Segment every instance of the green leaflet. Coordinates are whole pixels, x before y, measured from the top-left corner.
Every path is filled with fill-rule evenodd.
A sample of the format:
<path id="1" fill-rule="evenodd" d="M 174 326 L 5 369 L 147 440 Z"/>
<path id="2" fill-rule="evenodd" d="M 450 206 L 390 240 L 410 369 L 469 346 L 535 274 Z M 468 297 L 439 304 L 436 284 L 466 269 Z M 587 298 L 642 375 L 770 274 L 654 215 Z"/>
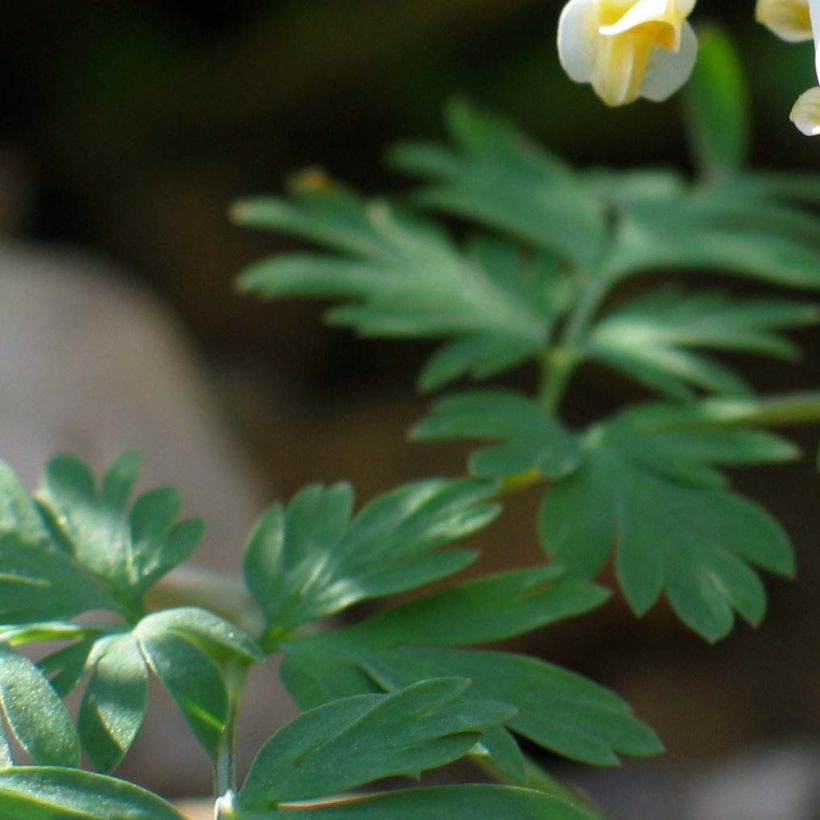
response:
<path id="1" fill-rule="evenodd" d="M 352 326 L 365 335 L 410 337 L 490 335 L 499 344 L 535 349 L 543 343 L 556 311 L 552 293 L 560 277 L 556 266 L 543 258 L 528 259 L 514 246 L 497 239 L 476 239 L 463 254 L 440 229 L 383 203 L 368 203 L 346 192 L 299 192 L 292 201 L 268 199 L 240 203 L 236 211 L 242 224 L 285 232 L 328 245 L 345 255 L 334 256 L 306 253 L 286 255 L 256 263 L 243 273 L 240 283 L 244 289 L 277 298 L 290 296 L 342 298 L 346 303 L 326 314 L 331 323 Z"/>
<path id="2" fill-rule="evenodd" d="M 636 426 L 641 413 L 596 426 L 585 437 L 586 456 L 577 470 L 554 484 L 541 507 L 539 525 L 543 546 L 555 560 L 583 576 L 597 574 L 615 544 L 617 578 L 631 606 L 639 614 L 649 610 L 664 589 L 674 610 L 685 623 L 709 640 L 715 641 L 731 631 L 734 609 L 752 624 L 760 622 L 765 610 L 765 590 L 750 564 L 788 576 L 794 571 L 792 550 L 787 535 L 765 510 L 725 489 L 721 475 L 711 465 L 715 463 L 739 464 L 782 460 L 794 456 L 794 449 L 782 440 L 759 431 L 686 429 L 657 431 Z"/>
<path id="3" fill-rule="evenodd" d="M 463 699 L 462 695 L 470 682 L 456 677 L 423 681 L 391 694 L 365 694 L 333 701 L 305 712 L 278 731 L 262 748 L 254 760 L 238 798 L 239 808 L 261 809 L 288 802 L 332 795 L 389 776 L 401 775 L 418 777 L 422 771 L 442 766 L 463 756 L 479 741 L 482 729 L 511 717 L 516 710 L 502 703 Z"/>
<path id="4" fill-rule="evenodd" d="M 641 296 L 609 314 L 595 326 L 587 345 L 587 355 L 626 372 L 652 388 L 677 398 L 691 396 L 689 385 L 718 393 L 743 394 L 749 391 L 743 379 L 728 368 L 711 359 L 692 352 L 692 347 L 761 353 L 788 358 L 796 358 L 800 349 L 776 331 L 813 324 L 820 319 L 820 309 L 812 303 L 770 299 L 737 301 L 724 294 L 705 292 L 686 293 L 675 289 L 664 289 Z"/>
<path id="5" fill-rule="evenodd" d="M 453 820 L 458 817 L 473 820 L 496 820 L 501 817 L 511 820 L 601 820 L 598 813 L 544 793 L 528 789 L 490 785 L 459 785 L 395 791 L 362 799 L 335 801 L 325 805 L 311 805 L 309 813 L 311 820 L 403 820 L 416 817 L 428 820 Z M 257 820 L 293 817 L 299 806 L 254 811 L 240 808 L 238 815 L 239 820 Z"/>
<path id="6" fill-rule="evenodd" d="M 125 605 L 127 615 L 140 610 L 143 593 L 155 582 L 192 552 L 202 535 L 202 523 L 192 520 L 174 523 L 181 504 L 177 491 L 166 489 L 154 490 L 138 498 L 129 513 L 128 503 L 139 465 L 139 457 L 134 453 L 126 453 L 111 465 L 98 487 L 92 471 L 83 461 L 72 456 L 60 456 L 52 460 L 47 467 L 38 499 L 53 538 L 69 556 L 85 569 L 104 581 Z"/>
<path id="7" fill-rule="evenodd" d="M 788 288 L 815 290 L 820 289 L 820 237 L 817 218 L 808 213 L 767 199 L 754 200 L 727 193 L 728 189 L 712 188 L 670 200 L 636 205 L 626 212 L 619 226 L 612 250 L 605 263 L 606 275 L 613 281 L 645 272 L 667 272 L 671 268 L 680 270 L 701 269 L 751 278 Z"/>
<path id="8" fill-rule="evenodd" d="M 307 486 L 284 507 L 276 504 L 257 525 L 250 539 L 245 558 L 245 581 L 267 617 L 270 639 L 275 644 L 277 636 L 300 624 L 339 611 L 359 601 L 411 589 L 456 572 L 474 559 L 476 553 L 466 550 L 438 550 L 440 546 L 463 537 L 483 527 L 499 513 L 497 505 L 488 503 L 496 487 L 492 482 L 474 480 L 446 481 L 434 479 L 410 484 L 378 497 L 352 518 L 353 490 L 348 484 Z"/>
<path id="9" fill-rule="evenodd" d="M 70 717 L 57 694 L 34 664 L 26 658 L 0 643 L 0 708 L 9 728 L 20 745 L 35 763 L 63 766 L 79 766 L 79 741 Z M 9 747 L 0 728 L 0 767 L 11 765 L 12 761 Z"/>
<path id="10" fill-rule="evenodd" d="M 22 820 L 64 820 L 75 817 L 90 820 L 182 820 L 182 816 L 169 804 L 157 796 L 126 781 L 73 769 L 31 766 L 0 770 L 0 816 Z"/>
<path id="11" fill-rule="evenodd" d="M 147 707 L 148 671 L 137 642 L 132 635 L 123 635 L 99 642 L 103 645 L 97 651 L 97 658 L 79 710 L 78 726 L 84 749 L 98 771 L 107 772 L 115 770 L 131 746 L 143 722 Z"/>
<path id="12" fill-rule="evenodd" d="M 602 204 L 568 167 L 529 140 L 512 125 L 462 102 L 455 102 L 447 108 L 446 121 L 455 149 L 415 144 L 398 146 L 391 153 L 391 163 L 402 170 L 424 177 L 431 182 L 414 197 L 419 203 L 499 229 L 536 247 L 583 264 L 593 259 L 604 236 L 604 211 Z"/>
<path id="13" fill-rule="evenodd" d="M 546 477 L 557 477 L 571 471 L 577 464 L 581 454 L 578 444 L 552 413 L 524 395 L 505 390 L 496 389 L 459 394 L 445 398 L 435 403 L 431 414 L 414 428 L 411 434 L 415 440 L 436 440 L 460 438 L 502 439 L 503 443 L 478 450 L 471 455 L 469 463 L 470 470 L 474 475 L 503 478 L 534 470 Z"/>
<path id="14" fill-rule="evenodd" d="M 504 723 L 512 730 L 557 753 L 591 763 L 608 765 L 617 762 L 617 754 L 651 754 L 660 748 L 653 733 L 630 714 L 628 706 L 615 695 L 581 677 L 553 665 L 514 654 L 447 648 L 488 642 L 506 638 L 594 608 L 606 597 L 601 589 L 556 577 L 554 569 L 518 570 L 469 582 L 396 607 L 339 632 L 288 641 L 281 673 L 283 681 L 299 705 L 307 709 L 335 699 L 374 691 L 374 685 L 389 692 L 428 678 L 455 675 L 473 680 L 473 691 L 481 697 L 514 705 L 520 713 Z M 501 760 L 492 759 L 501 770 L 521 771 L 508 750 L 509 738 L 495 732 L 485 739 L 477 753 L 501 753 Z"/>

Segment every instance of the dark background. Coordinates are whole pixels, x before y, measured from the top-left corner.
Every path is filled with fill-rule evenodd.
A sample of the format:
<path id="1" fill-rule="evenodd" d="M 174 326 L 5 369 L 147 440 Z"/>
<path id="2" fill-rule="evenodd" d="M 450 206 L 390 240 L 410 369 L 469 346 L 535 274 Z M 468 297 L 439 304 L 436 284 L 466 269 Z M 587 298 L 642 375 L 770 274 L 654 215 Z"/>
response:
<path id="1" fill-rule="evenodd" d="M 314 163 L 367 192 L 400 191 L 405 182 L 388 171 L 381 160 L 384 147 L 399 138 L 440 136 L 442 104 L 456 92 L 505 113 L 560 154 L 582 165 L 668 164 L 689 167 L 678 100 L 608 111 L 586 87 L 573 85 L 559 69 L 554 38 L 560 3 L 537 0 L 237 0 L 207 7 L 200 2 L 32 1 L 5 7 L 0 37 L 0 166 L 6 189 L 0 196 L 0 225 L 7 235 L 87 247 L 123 266 L 169 302 L 209 368 L 229 421 L 245 439 L 266 482 L 284 496 L 308 480 L 353 479 L 364 498 L 407 478 L 462 471 L 463 448 L 406 444 L 403 433 L 426 407 L 411 387 L 427 345 L 362 342 L 319 325 L 320 305 L 299 303 L 264 305 L 234 293 L 233 278 L 245 263 L 286 246 L 284 240 L 239 230 L 227 221 L 228 203 L 242 195 L 281 191 L 286 175 Z M 802 574 L 797 585 L 771 580 L 772 616 L 756 633 L 743 625 L 717 648 L 707 647 L 660 609 L 637 622 L 618 601 L 575 623 L 559 625 L 529 647 L 596 677 L 622 692 L 665 738 L 671 760 L 715 756 L 767 742 L 815 735 L 820 713 L 817 583 L 820 485 L 810 457 L 804 464 L 739 475 L 740 485 L 776 510 L 799 544 Z M 720 20 L 736 35 L 751 86 L 754 129 L 753 159 L 757 165 L 820 171 L 820 142 L 803 138 L 786 119 L 795 97 L 814 82 L 810 46 L 785 45 L 753 22 L 753 3 L 699 3 L 696 21 Z M 490 551 L 481 568 L 538 560 L 532 519 L 537 495 L 523 495 L 482 541 Z M 585 370 L 567 405 L 576 418 L 594 416 L 640 393 L 611 374 Z M 755 364 L 754 380 L 764 389 L 785 389 L 818 384 L 817 335 L 801 336 L 810 354 L 801 366 Z M 802 440 L 811 455 L 816 451 L 816 435 L 804 430 Z M 525 385 L 532 375 L 524 370 L 513 378 Z"/>

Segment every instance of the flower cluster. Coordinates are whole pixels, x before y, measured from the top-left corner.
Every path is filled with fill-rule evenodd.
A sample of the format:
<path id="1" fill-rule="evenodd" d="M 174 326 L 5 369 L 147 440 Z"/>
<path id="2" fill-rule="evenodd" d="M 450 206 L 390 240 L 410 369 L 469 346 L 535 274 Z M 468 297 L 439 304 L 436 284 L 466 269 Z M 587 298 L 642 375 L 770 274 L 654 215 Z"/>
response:
<path id="1" fill-rule="evenodd" d="M 569 0 L 561 15 L 558 31 L 558 47 L 561 64 L 574 81 L 589 84 L 607 105 L 619 106 L 643 97 L 656 102 L 665 100 L 679 89 L 690 77 L 697 55 L 697 37 L 687 20 L 697 0 Z M 820 0 L 757 0 L 756 19 L 782 38 L 791 42 L 815 39 L 815 66 L 820 84 Z M 798 98 L 790 118 L 805 135 L 820 135 L 820 85 L 807 91 Z"/>

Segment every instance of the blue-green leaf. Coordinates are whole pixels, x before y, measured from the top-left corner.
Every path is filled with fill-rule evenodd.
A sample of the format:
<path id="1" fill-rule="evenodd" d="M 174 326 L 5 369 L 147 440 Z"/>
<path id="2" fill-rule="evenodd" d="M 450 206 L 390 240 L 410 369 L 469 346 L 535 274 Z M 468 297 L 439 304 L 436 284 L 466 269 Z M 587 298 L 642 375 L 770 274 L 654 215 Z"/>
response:
<path id="1" fill-rule="evenodd" d="M 79 766 L 80 745 L 77 734 L 70 717 L 60 698 L 43 675 L 31 661 L 0 643 L 0 705 L 7 725 L 22 748 L 35 763 L 64 766 Z M 8 745 L 4 742 L 2 756 L 8 759 Z"/>
<path id="2" fill-rule="evenodd" d="M 533 469 L 545 477 L 557 477 L 571 471 L 577 464 L 582 453 L 575 440 L 552 413 L 534 400 L 512 391 L 498 389 L 471 392 L 447 397 L 435 403 L 431 414 L 414 428 L 411 435 L 418 440 L 442 440 L 460 438 L 489 439 L 501 439 L 503 443 L 477 450 L 471 456 L 469 462 L 470 471 L 475 475 L 498 478 L 507 478 Z"/>
<path id="3" fill-rule="evenodd" d="M 182 820 L 182 816 L 169 804 L 156 795 L 125 781 L 76 769 L 24 766 L 0 771 L 0 816 L 20 820 L 63 820 L 74 817 L 93 820 Z"/>
<path id="4" fill-rule="evenodd" d="M 443 545 L 475 532 L 495 517 L 499 508 L 489 502 L 496 486 L 491 482 L 471 480 L 451 481 L 429 480 L 403 486 L 372 501 L 352 519 L 353 491 L 346 483 L 327 487 L 313 485 L 301 490 L 285 508 L 277 504 L 265 515 L 251 535 L 245 559 L 245 575 L 248 586 L 266 615 L 272 636 L 307 621 L 337 612 L 359 601 L 411 589 L 456 572 L 474 559 L 475 553 L 465 550 L 437 550 Z"/>
<path id="5" fill-rule="evenodd" d="M 442 766 L 467 754 L 479 740 L 483 728 L 510 718 L 516 711 L 503 703 L 464 699 L 462 696 L 470 681 L 451 677 L 419 682 L 392 694 L 366 694 L 334 701 L 305 712 L 277 732 L 261 749 L 253 763 L 238 798 L 239 808 L 261 809 L 283 803 L 335 794 L 389 776 L 402 775 L 416 777 L 425 770 Z"/>

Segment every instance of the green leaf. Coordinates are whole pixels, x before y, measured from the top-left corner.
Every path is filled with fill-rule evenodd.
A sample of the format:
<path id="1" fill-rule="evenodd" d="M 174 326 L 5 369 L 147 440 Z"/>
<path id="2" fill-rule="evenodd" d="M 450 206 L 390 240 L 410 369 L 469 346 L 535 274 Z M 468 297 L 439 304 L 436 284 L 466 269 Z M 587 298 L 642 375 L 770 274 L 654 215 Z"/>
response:
<path id="1" fill-rule="evenodd" d="M 611 692 L 574 673 L 537 659 L 511 653 L 418 646 L 395 641 L 386 629 L 377 637 L 372 630 L 358 632 L 354 629 L 327 636 L 316 636 L 289 642 L 281 671 L 282 681 L 301 708 L 316 707 L 325 697 L 330 699 L 357 694 L 353 677 L 337 678 L 333 672 L 340 663 L 355 663 L 372 680 L 390 692 L 433 677 L 454 676 L 469 678 L 472 682 L 471 696 L 510 704 L 519 710 L 517 716 L 505 721 L 506 727 L 557 754 L 595 765 L 615 765 L 618 761 L 617 754 L 644 755 L 657 753 L 661 748 L 654 733 L 632 715 L 627 704 Z"/>
<path id="2" fill-rule="evenodd" d="M 43 547 L 48 544 L 48 535 L 44 528 L 35 506 L 31 500 L 28 493 L 12 469 L 0 460 L 0 537 L 13 533 L 19 540 L 32 545 Z"/>
<path id="3" fill-rule="evenodd" d="M 264 660 L 264 654 L 250 636 L 236 626 L 208 611 L 197 607 L 180 607 L 151 614 L 140 620 L 139 629 L 140 634 L 158 634 L 166 632 L 173 632 L 195 642 L 217 659 L 224 657 L 245 662 L 258 662 Z"/>
<path id="4" fill-rule="evenodd" d="M 182 816 L 169 804 L 156 795 L 125 781 L 76 769 L 24 766 L 0 771 L 0 816 L 22 820 L 63 820 L 74 817 L 92 820 L 182 820 Z"/>
<path id="5" fill-rule="evenodd" d="M 371 632 L 375 639 L 388 634 L 392 641 L 424 645 L 468 645 L 493 642 L 525 633 L 559 620 L 593 610 L 607 599 L 608 591 L 584 581 L 560 579 L 561 570 L 554 566 L 509 571 L 476 579 L 425 596 L 378 613 L 359 626 L 351 628 L 352 634 L 361 635 L 366 640 Z"/>
<path id="6" fill-rule="evenodd" d="M 551 294 L 561 275 L 555 265 L 525 257 L 514 245 L 497 240 L 477 240 L 463 253 L 438 229 L 382 202 L 368 203 L 348 193 L 302 193 L 290 201 L 270 199 L 251 201 L 240 204 L 241 223 L 295 234 L 330 246 L 349 255 L 333 256 L 305 253 L 283 255 L 254 264 L 244 272 L 239 283 L 243 289 L 272 298 L 294 297 L 320 297 L 346 300 L 326 315 L 331 323 L 354 327 L 359 333 L 372 336 L 413 337 L 492 336 L 499 345 L 534 351 L 544 343 L 556 310 Z"/>
<path id="7" fill-rule="evenodd" d="M 335 701 L 305 712 L 277 732 L 261 749 L 254 761 L 238 797 L 239 808 L 262 809 L 286 802 L 335 794 L 385 777 L 400 775 L 418 777 L 422 771 L 442 766 L 467 754 L 480 738 L 482 729 L 511 717 L 516 711 L 503 703 L 463 700 L 461 696 L 470 682 L 455 677 L 423 681 L 389 695 L 366 694 Z"/>
<path id="8" fill-rule="evenodd" d="M 655 429 L 728 429 L 755 426 L 779 426 L 810 423 L 820 421 L 820 392 L 799 393 L 737 399 L 709 398 L 697 402 L 645 404 L 630 411 L 632 419 Z"/>
<path id="9" fill-rule="evenodd" d="M 48 655 L 39 662 L 38 666 L 42 672 L 50 677 L 50 682 L 57 693 L 63 698 L 77 687 L 85 674 L 87 667 L 87 663 L 97 641 L 96 637 L 71 644 Z"/>
<path id="10" fill-rule="evenodd" d="M 431 415 L 418 424 L 410 434 L 416 440 L 436 440 L 460 438 L 502 439 L 504 443 L 478 450 L 471 455 L 469 465 L 471 473 L 479 476 L 503 478 L 534 470 L 546 477 L 554 478 L 567 473 L 577 465 L 581 452 L 576 442 L 551 412 L 530 398 L 514 392 L 499 389 L 471 392 L 447 397 L 435 403 Z"/>
<path id="11" fill-rule="evenodd" d="M 723 294 L 706 292 L 684 293 L 676 289 L 665 289 L 644 295 L 608 315 L 595 328 L 588 343 L 587 356 L 626 371 L 651 387 L 676 397 L 689 396 L 688 384 L 716 392 L 744 393 L 748 390 L 742 379 L 730 370 L 711 359 L 690 352 L 690 348 L 706 348 L 768 354 L 788 358 L 795 358 L 800 349 L 775 331 L 816 323 L 820 317 L 820 308 L 810 303 L 769 299 L 739 301 Z"/>
<path id="12" fill-rule="evenodd" d="M 228 698 L 224 681 L 217 665 L 194 641 L 174 631 L 169 631 L 143 621 L 135 628 L 134 633 L 146 662 L 177 704 L 197 739 L 210 754 L 214 753 L 225 730 L 228 711 Z"/>
<path id="13" fill-rule="evenodd" d="M 99 487 L 89 466 L 74 456 L 59 456 L 51 461 L 46 469 L 43 486 L 38 495 L 42 511 L 53 536 L 66 552 L 85 568 L 106 581 L 130 607 L 138 606 L 145 591 L 163 575 L 189 555 L 201 537 L 202 525 L 195 520 L 173 524 L 181 503 L 174 490 L 155 490 L 137 499 L 129 514 L 128 503 L 139 465 L 138 455 L 129 451 L 115 461 L 103 477 Z"/>
<path id="14" fill-rule="evenodd" d="M 451 481 L 429 480 L 403 486 L 372 501 L 352 521 L 353 491 L 347 483 L 328 487 L 313 484 L 299 492 L 286 507 L 275 505 L 261 520 L 250 537 L 245 560 L 246 583 L 266 615 L 271 638 L 302 623 L 339 611 L 359 601 L 411 589 L 456 572 L 472 561 L 476 554 L 465 550 L 436 551 L 440 546 L 475 532 L 497 516 L 498 506 L 488 503 L 496 487 L 492 482 L 469 480 Z"/>
<path id="15" fill-rule="evenodd" d="M 115 770 L 131 746 L 143 722 L 147 707 L 148 671 L 136 640 L 129 634 L 103 641 L 103 647 L 96 650 L 97 659 L 81 703 L 78 720 L 78 727 L 83 745 L 89 757 L 97 769 L 104 772 Z"/>
<path id="16" fill-rule="evenodd" d="M 606 261 L 606 275 L 613 280 L 649 271 L 668 272 L 669 268 L 689 270 L 703 269 L 756 279 L 785 287 L 820 290 L 820 220 L 806 211 L 781 205 L 771 200 L 757 200 L 716 188 L 702 190 L 667 203 L 647 203 L 633 206 L 624 216 L 619 226 L 614 247 Z"/>
<path id="17" fill-rule="evenodd" d="M 793 573 L 793 554 L 787 535 L 765 510 L 725 489 L 723 480 L 712 464 L 780 460 L 793 455 L 793 449 L 766 434 L 716 430 L 656 431 L 638 428 L 628 414 L 592 429 L 585 437 L 586 456 L 578 470 L 554 484 L 541 507 L 539 528 L 543 545 L 554 559 L 584 577 L 598 573 L 616 544 L 616 575 L 633 611 L 641 615 L 652 606 L 665 588 L 673 609 L 684 622 L 711 642 L 724 636 L 732 629 L 734 609 L 753 625 L 759 623 L 765 611 L 765 590 L 750 564 L 785 575 Z"/>
<path id="18" fill-rule="evenodd" d="M 604 210 L 600 201 L 565 165 L 529 140 L 513 126 L 462 102 L 456 102 L 447 109 L 447 123 L 455 145 L 453 150 L 414 144 L 396 147 L 391 154 L 392 165 L 429 179 L 431 184 L 416 195 L 416 200 L 422 204 L 502 230 L 514 237 L 566 259 L 584 264 L 593 259 L 604 236 Z"/>
<path id="19" fill-rule="evenodd" d="M 432 677 L 453 676 L 470 678 L 480 698 L 510 703 L 521 712 L 506 725 L 556 753 L 598 764 L 616 763 L 616 752 L 647 754 L 657 750 L 657 742 L 650 730 L 630 715 L 628 706 L 617 697 L 587 680 L 554 666 L 515 655 L 442 648 L 498 641 L 586 611 L 598 606 L 606 596 L 604 591 L 587 583 L 561 578 L 558 569 L 543 568 L 516 570 L 468 582 L 389 609 L 341 631 L 288 641 L 280 676 L 299 706 L 309 708 L 343 697 L 372 692 L 375 685 L 389 692 Z M 520 778 L 522 761 L 509 748 L 510 739 L 496 728 L 486 734 L 475 754 L 489 754 L 495 766 L 514 778 Z"/>
<path id="20" fill-rule="evenodd" d="M 37 763 L 67 766 L 79 766 L 79 740 L 69 715 L 58 695 L 34 664 L 23 656 L 0 643 L 0 704 L 6 723 L 23 750 Z M 3 757 L 8 759 L 8 743 L 3 743 Z"/>
<path id="21" fill-rule="evenodd" d="M 423 818 L 427 820 L 451 820 L 465 818 L 472 820 L 496 820 L 502 817 L 512 820 L 600 820 L 600 815 L 592 810 L 579 807 L 553 796 L 529 789 L 505 786 L 473 785 L 443 786 L 420 789 L 401 790 L 359 799 L 339 800 L 328 803 L 270 809 L 260 812 L 240 808 L 238 820 L 256 820 L 292 817 L 295 810 L 300 810 L 312 820 L 405 820 L 409 818 Z"/>
<path id="22" fill-rule="evenodd" d="M 742 165 L 748 156 L 749 126 L 748 95 L 744 77 L 745 73 L 730 37 L 721 29 L 712 28 L 699 32 L 699 51 L 697 64 L 687 87 L 686 100 L 687 120 L 695 156 L 702 173 L 712 175 L 736 169 Z"/>
<path id="23" fill-rule="evenodd" d="M 102 586 L 89 576 L 67 556 L 50 546 L 24 541 L 14 531 L 0 537 L 0 623 L 7 625 L 45 621 L 61 618 L 69 618 L 82 612 L 97 609 L 120 610 L 120 606 Z"/>

